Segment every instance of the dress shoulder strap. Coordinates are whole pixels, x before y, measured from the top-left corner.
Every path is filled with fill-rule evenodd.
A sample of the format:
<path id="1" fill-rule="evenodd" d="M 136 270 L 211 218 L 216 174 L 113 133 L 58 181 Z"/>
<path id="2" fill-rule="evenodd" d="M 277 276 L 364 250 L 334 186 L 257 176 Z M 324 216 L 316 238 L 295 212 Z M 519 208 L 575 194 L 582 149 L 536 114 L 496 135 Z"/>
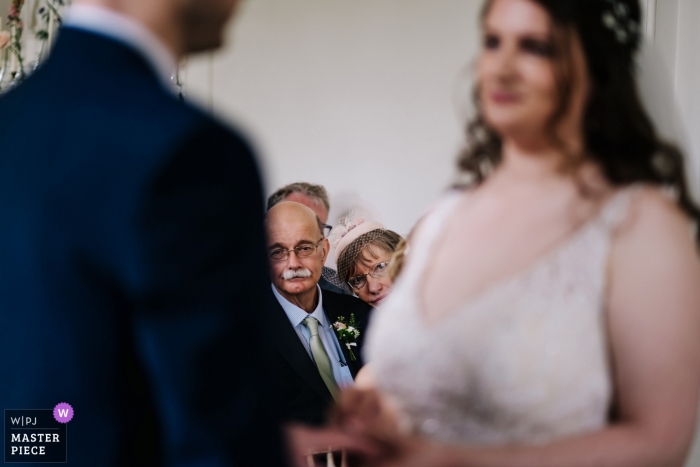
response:
<path id="1" fill-rule="evenodd" d="M 637 184 L 633 184 L 626 187 L 622 188 L 609 199 L 601 210 L 599 217 L 600 221 L 608 232 L 613 232 L 627 217 L 634 199 L 642 187 Z"/>
<path id="2" fill-rule="evenodd" d="M 417 225 L 421 242 L 426 241 L 431 244 L 435 236 L 441 231 L 449 217 L 453 212 L 463 193 L 463 190 L 451 190 L 444 194 L 428 209 L 426 213 L 421 219 Z"/>
<path id="3" fill-rule="evenodd" d="M 450 216 L 454 211 L 463 193 L 461 190 L 451 190 L 439 198 L 426 212 L 420 219 L 414 228 L 415 230 L 411 235 L 405 254 L 407 259 L 405 271 L 401 275 L 411 277 L 415 274 L 420 274 L 424 263 L 426 262 L 432 250 L 432 246 L 444 228 L 445 225 Z"/>

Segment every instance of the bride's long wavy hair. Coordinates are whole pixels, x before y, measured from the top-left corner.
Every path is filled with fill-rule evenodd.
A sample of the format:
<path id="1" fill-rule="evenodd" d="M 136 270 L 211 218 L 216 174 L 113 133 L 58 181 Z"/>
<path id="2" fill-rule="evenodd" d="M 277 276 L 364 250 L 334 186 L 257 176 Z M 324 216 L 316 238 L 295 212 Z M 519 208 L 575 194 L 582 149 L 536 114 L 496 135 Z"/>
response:
<path id="1" fill-rule="evenodd" d="M 683 155 L 677 147 L 660 139 L 653 123 L 643 106 L 639 94 L 636 78 L 635 57 L 641 43 L 641 10 L 638 0 L 531 0 L 548 10 L 553 25 L 552 40 L 555 50 L 553 62 L 558 90 L 558 105 L 549 123 L 549 132 L 556 143 L 555 127 L 568 111 L 572 91 L 570 71 L 572 67 L 571 40 L 577 34 L 582 46 L 592 87 L 584 117 L 585 160 L 592 160 L 600 165 L 610 183 L 618 187 L 639 181 L 669 188 L 676 196 L 678 206 L 700 226 L 700 210 L 689 194 Z M 502 142 L 500 137 L 484 120 L 477 90 L 474 95 L 477 113 L 467 127 L 468 145 L 459 158 L 459 167 L 479 184 L 501 161 Z M 580 155 L 568 154 L 567 169 L 574 171 L 582 161 Z M 487 0 L 482 11 L 483 22 L 494 0 Z"/>

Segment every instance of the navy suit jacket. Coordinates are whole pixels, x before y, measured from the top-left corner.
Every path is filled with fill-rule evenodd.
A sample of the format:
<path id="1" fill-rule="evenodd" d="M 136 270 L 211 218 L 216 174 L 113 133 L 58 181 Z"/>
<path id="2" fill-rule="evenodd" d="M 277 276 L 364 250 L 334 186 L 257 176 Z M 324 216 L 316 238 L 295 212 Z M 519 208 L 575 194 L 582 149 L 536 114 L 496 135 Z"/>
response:
<path id="1" fill-rule="evenodd" d="M 283 464 L 275 411 L 265 390 L 260 356 L 265 340 L 257 331 L 256 318 L 271 305 L 264 243 L 262 191 L 254 158 L 243 137 L 180 101 L 160 84 L 153 70 L 135 50 L 109 38 L 77 29 L 64 28 L 49 60 L 24 83 L 0 99 L 0 409 L 52 409 L 58 402 L 70 402 L 76 413 L 69 425 L 68 466 L 205 465 L 259 466 Z"/>

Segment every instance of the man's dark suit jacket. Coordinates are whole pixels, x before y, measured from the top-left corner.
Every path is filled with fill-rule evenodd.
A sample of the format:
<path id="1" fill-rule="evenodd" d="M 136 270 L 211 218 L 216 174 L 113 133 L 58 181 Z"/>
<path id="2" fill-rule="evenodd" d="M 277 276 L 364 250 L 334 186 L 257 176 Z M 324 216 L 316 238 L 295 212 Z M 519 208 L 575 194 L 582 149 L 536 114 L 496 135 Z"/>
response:
<path id="1" fill-rule="evenodd" d="M 141 54 L 112 39 L 77 29 L 64 28 L 48 62 L 19 87 L 0 98 L 0 399 L 3 409 L 50 409 L 60 402 L 71 403 L 76 414 L 69 424 L 69 466 L 206 465 L 258 466 L 283 464 L 275 417 L 269 410 L 270 400 L 260 379 L 262 337 L 258 332 L 257 316 L 271 304 L 264 243 L 262 191 L 253 155 L 243 138 L 194 108 L 179 102 L 160 82 Z"/>
<path id="2" fill-rule="evenodd" d="M 309 355 L 281 305 L 275 299 L 276 305 L 271 311 L 268 322 L 275 345 L 271 350 L 268 367 L 269 371 L 274 375 L 274 388 L 281 407 L 281 413 L 284 420 L 319 425 L 325 423 L 333 397 L 321 377 L 315 364 Z M 372 307 L 358 298 L 322 289 L 323 308 L 327 318 L 333 324 L 341 316 L 349 320 L 353 312 L 361 334 L 352 350 L 358 360 L 352 362 L 347 347 L 342 340 L 338 340 L 348 366 L 354 379 L 363 364 L 361 355 L 363 342 Z"/>

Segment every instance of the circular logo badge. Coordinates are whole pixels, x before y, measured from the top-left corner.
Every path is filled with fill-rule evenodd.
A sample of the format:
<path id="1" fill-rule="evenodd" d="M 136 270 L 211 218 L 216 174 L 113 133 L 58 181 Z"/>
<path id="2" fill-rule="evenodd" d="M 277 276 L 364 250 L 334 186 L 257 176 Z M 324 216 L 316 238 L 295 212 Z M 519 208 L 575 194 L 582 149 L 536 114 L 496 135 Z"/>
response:
<path id="1" fill-rule="evenodd" d="M 74 411 L 71 405 L 62 401 L 61 403 L 57 404 L 53 411 L 53 415 L 56 421 L 63 424 L 67 423 L 72 420 L 74 415 Z"/>

